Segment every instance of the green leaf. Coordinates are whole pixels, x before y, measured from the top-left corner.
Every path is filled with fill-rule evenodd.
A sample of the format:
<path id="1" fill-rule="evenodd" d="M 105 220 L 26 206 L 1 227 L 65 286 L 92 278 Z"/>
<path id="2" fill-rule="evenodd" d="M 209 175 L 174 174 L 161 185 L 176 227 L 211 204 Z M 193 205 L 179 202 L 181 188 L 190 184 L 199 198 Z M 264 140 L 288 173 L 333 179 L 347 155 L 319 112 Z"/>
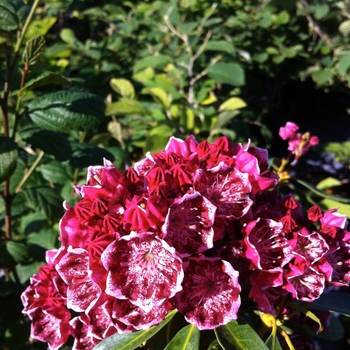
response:
<path id="1" fill-rule="evenodd" d="M 328 5 L 326 4 L 320 4 L 315 7 L 315 10 L 314 15 L 317 20 L 319 20 L 323 18 L 328 14 L 330 9 Z"/>
<path id="2" fill-rule="evenodd" d="M 347 56 L 342 57 L 339 61 L 336 66 L 338 72 L 341 76 L 345 76 L 348 72 L 350 68 L 350 55 L 345 55 Z"/>
<path id="3" fill-rule="evenodd" d="M 174 130 L 171 126 L 167 125 L 159 125 L 151 129 L 148 135 L 144 149 L 144 152 L 149 152 L 153 153 L 158 152 L 163 149 L 164 149 L 168 141 L 170 136 L 174 135 Z"/>
<path id="4" fill-rule="evenodd" d="M 231 97 L 233 98 L 230 98 L 220 105 L 219 110 L 219 111 L 230 110 L 235 110 L 246 107 L 247 105 L 241 98 L 235 97 Z"/>
<path id="5" fill-rule="evenodd" d="M 46 34 L 56 22 L 57 21 L 57 17 L 47 17 L 45 18 L 35 19 L 31 21 L 25 35 L 25 40 L 28 40 L 36 36 L 45 36 Z"/>
<path id="6" fill-rule="evenodd" d="M 234 320 L 227 324 L 214 329 L 217 339 L 219 343 L 224 350 L 230 350 L 234 349 L 239 350 L 255 349 L 264 350 L 269 350 L 262 340 L 254 330 L 247 324 L 240 324 Z"/>
<path id="7" fill-rule="evenodd" d="M 31 277 L 38 272 L 38 270 L 40 266 L 44 265 L 44 263 L 42 262 L 35 261 L 30 264 L 24 265 L 20 265 L 16 266 L 17 273 L 20 281 L 22 284 L 26 283 L 29 279 Z"/>
<path id="8" fill-rule="evenodd" d="M 290 20 L 290 16 L 288 12 L 286 11 L 281 11 L 274 19 L 273 21 L 276 26 L 287 24 Z"/>
<path id="9" fill-rule="evenodd" d="M 136 101 L 132 101 L 124 99 L 122 99 L 118 101 L 107 105 L 106 112 L 106 116 L 117 115 L 133 114 L 137 114 L 144 115 L 149 113 L 140 103 Z"/>
<path id="10" fill-rule="evenodd" d="M 316 310 L 322 310 L 334 312 L 342 314 L 350 317 L 350 294 L 344 293 L 335 292 L 333 293 L 324 293 L 316 300 L 309 307 Z"/>
<path id="11" fill-rule="evenodd" d="M 112 89 L 122 96 L 126 98 L 128 98 L 133 99 L 135 96 L 135 92 L 134 87 L 130 81 L 129 80 L 120 78 L 121 79 L 112 78 L 110 82 Z"/>
<path id="12" fill-rule="evenodd" d="M 170 57 L 163 55 L 159 55 L 157 56 L 149 56 L 142 59 L 135 64 L 133 69 L 134 73 L 136 73 L 140 71 L 150 67 L 153 68 L 162 68 L 166 66 L 167 64 L 171 62 L 171 61 Z"/>
<path id="13" fill-rule="evenodd" d="M 217 120 L 213 126 L 212 125 L 212 130 L 215 130 L 220 129 L 223 127 L 231 120 L 240 113 L 240 112 L 236 110 L 234 111 L 224 111 L 220 113 Z"/>
<path id="14" fill-rule="evenodd" d="M 295 178 L 292 179 L 294 180 L 304 187 L 308 189 L 315 194 L 321 197 L 326 198 L 342 203 L 350 204 L 350 199 L 334 195 L 332 195 L 318 189 L 314 186 L 302 180 Z"/>
<path id="15" fill-rule="evenodd" d="M 321 69 L 316 71 L 311 74 L 312 79 L 319 85 L 323 85 L 329 83 L 331 79 L 333 76 L 333 72 L 330 70 L 325 70 Z"/>
<path id="16" fill-rule="evenodd" d="M 63 199 L 57 194 L 53 188 L 41 186 L 37 186 L 39 187 L 26 188 L 22 191 L 24 194 L 28 202 L 32 209 L 43 214 L 46 218 L 52 221 L 56 218 L 60 217 L 63 213 L 63 209 L 62 205 Z"/>
<path id="17" fill-rule="evenodd" d="M 268 338 L 265 343 L 267 347 L 271 350 L 283 350 L 278 339 L 276 335 L 272 335 L 274 334 L 272 332 Z"/>
<path id="18" fill-rule="evenodd" d="M 70 177 L 67 173 L 66 166 L 64 165 L 60 162 L 56 160 L 53 160 L 48 163 L 44 164 L 41 164 L 37 169 L 42 175 L 44 179 L 51 183 L 64 184 L 68 181 L 69 182 L 70 181 Z"/>
<path id="19" fill-rule="evenodd" d="M 32 90 L 38 87 L 46 85 L 59 84 L 73 81 L 73 79 L 67 78 L 60 74 L 59 73 L 51 72 L 46 71 L 35 78 L 28 81 L 22 89 L 18 91 L 19 96 L 20 95 L 30 90 Z"/>
<path id="20" fill-rule="evenodd" d="M 165 109 L 168 109 L 170 107 L 171 101 L 171 96 L 167 94 L 164 90 L 158 87 L 154 87 L 149 89 L 150 94 L 153 96 L 156 101 L 161 103 Z"/>
<path id="21" fill-rule="evenodd" d="M 350 19 L 347 19 L 349 20 L 344 21 L 340 24 L 338 28 L 341 33 L 345 36 L 346 36 L 350 34 Z"/>
<path id="22" fill-rule="evenodd" d="M 94 350 L 131 350 L 135 349 L 145 342 L 155 334 L 169 322 L 176 313 L 177 311 L 176 309 L 169 312 L 165 319 L 159 324 L 145 331 L 141 330 L 136 332 L 123 334 L 117 334 L 113 335 L 106 339 L 101 342 L 94 347 Z"/>
<path id="23" fill-rule="evenodd" d="M 65 28 L 61 30 L 60 34 L 60 38 L 66 43 L 70 45 L 73 45 L 75 40 L 75 36 L 73 31 L 72 30 L 68 28 Z"/>
<path id="24" fill-rule="evenodd" d="M 165 348 L 164 350 L 198 350 L 199 348 L 200 332 L 194 325 L 188 325 L 180 330 L 175 336 L 168 344 Z"/>
<path id="25" fill-rule="evenodd" d="M 216 41 L 212 40 L 210 42 L 209 40 L 207 44 L 205 47 L 205 51 L 211 51 L 226 52 L 232 54 L 236 53 L 235 52 L 235 50 L 233 44 L 227 41 L 221 40 Z"/>
<path id="26" fill-rule="evenodd" d="M 213 65 L 209 66 L 207 73 L 209 77 L 213 79 L 218 83 L 224 83 L 229 84 L 235 86 L 241 86 L 245 84 L 245 78 L 244 71 L 240 65 L 236 63 L 228 63 L 218 62 Z"/>
<path id="27" fill-rule="evenodd" d="M 329 328 L 329 331 L 327 331 L 315 334 L 310 329 L 311 336 L 316 340 L 321 340 L 319 341 L 326 340 L 331 342 L 343 340 L 345 332 L 344 327 L 342 323 L 337 316 L 333 314 L 330 318 L 329 323 L 328 325 L 327 323 L 327 328 Z"/>
<path id="28" fill-rule="evenodd" d="M 7 240 L 6 245 L 7 250 L 9 253 L 17 263 L 26 264 L 30 263 L 32 260 L 32 258 L 29 253 L 29 247 L 23 243 L 19 242 L 12 241 L 8 241 Z"/>
<path id="29" fill-rule="evenodd" d="M 258 20 L 259 26 L 263 28 L 267 28 L 271 26 L 272 24 L 272 17 L 270 13 L 266 12 L 264 13 L 259 13 L 258 16 Z"/>
<path id="30" fill-rule="evenodd" d="M 16 142 L 9 138 L 0 135 L 0 183 L 8 179 L 14 172 L 16 168 L 17 164 L 18 151 Z"/>
<path id="31" fill-rule="evenodd" d="M 20 232 L 24 233 L 24 235 L 27 235 L 33 232 L 39 232 L 44 226 L 47 222 L 45 218 L 42 214 L 38 213 L 33 213 L 33 212 L 21 217 L 20 228 Z"/>
<path id="32" fill-rule="evenodd" d="M 29 11 L 29 6 L 25 5 L 22 1 L 0 0 L 0 30 L 9 31 L 13 31 L 17 29 L 19 25 L 23 22 L 24 18 L 26 18 Z"/>
<path id="33" fill-rule="evenodd" d="M 103 165 L 103 157 L 113 162 L 114 161 L 114 157 L 111 153 L 104 149 L 96 146 L 84 143 L 73 142 L 72 145 L 73 152 L 72 157 L 70 161 L 70 165 L 74 168 L 86 168 L 92 164 L 97 165 Z"/>
<path id="34" fill-rule="evenodd" d="M 33 38 L 26 42 L 25 48 L 22 57 L 22 59 L 24 63 L 28 63 L 30 65 L 34 65 L 45 49 L 45 44 L 46 44 L 45 40 L 43 36 L 37 36 Z"/>
<path id="35" fill-rule="evenodd" d="M 32 147 L 37 148 L 43 151 L 47 154 L 53 155 L 58 161 L 62 161 L 70 159 L 72 155 L 72 149 L 69 141 L 66 135 L 52 131 L 48 130 L 43 130 L 36 127 L 32 127 L 22 130 L 20 134 L 23 140 L 32 145 Z"/>
<path id="36" fill-rule="evenodd" d="M 105 106 L 102 98 L 96 95 L 90 93 L 78 91 L 60 91 L 44 95 L 35 99 L 28 104 L 28 115 L 35 124 L 41 127 L 51 130 L 61 132 L 66 132 L 72 130 L 80 130 L 87 131 L 92 129 L 98 125 L 104 117 L 104 110 Z"/>
<path id="37" fill-rule="evenodd" d="M 33 233 L 29 235 L 28 234 L 27 243 L 30 244 L 34 244 L 44 248 L 47 250 L 51 250 L 56 248 L 58 241 L 58 232 L 55 230 L 51 228 L 52 229 L 44 229 L 37 233 Z"/>

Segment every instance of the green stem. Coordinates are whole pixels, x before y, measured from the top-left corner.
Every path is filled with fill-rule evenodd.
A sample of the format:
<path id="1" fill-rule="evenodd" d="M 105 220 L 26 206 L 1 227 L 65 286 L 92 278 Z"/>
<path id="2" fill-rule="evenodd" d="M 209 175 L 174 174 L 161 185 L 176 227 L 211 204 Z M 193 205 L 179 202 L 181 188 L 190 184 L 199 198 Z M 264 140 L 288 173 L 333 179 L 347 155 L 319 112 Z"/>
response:
<path id="1" fill-rule="evenodd" d="M 39 4 L 40 0 L 35 0 L 28 16 L 22 30 L 20 35 L 17 41 L 14 52 L 16 53 L 19 52 L 20 46 L 21 46 L 25 35 L 33 16 Z"/>
<path id="2" fill-rule="evenodd" d="M 44 152 L 42 151 L 40 151 L 36 159 L 28 171 L 23 177 L 21 181 L 17 187 L 15 191 L 16 194 L 20 192 L 23 186 L 29 178 L 30 176 L 38 165 L 43 156 L 44 156 Z"/>

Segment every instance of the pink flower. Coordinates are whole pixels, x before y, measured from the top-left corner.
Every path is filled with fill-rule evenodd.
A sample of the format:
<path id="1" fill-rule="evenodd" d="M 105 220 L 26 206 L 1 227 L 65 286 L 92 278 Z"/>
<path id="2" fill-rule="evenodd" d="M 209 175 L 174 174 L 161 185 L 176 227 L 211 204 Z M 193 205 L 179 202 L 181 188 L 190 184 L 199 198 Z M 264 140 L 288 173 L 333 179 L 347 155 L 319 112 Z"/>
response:
<path id="1" fill-rule="evenodd" d="M 163 226 L 164 238 L 170 245 L 174 247 L 181 257 L 190 256 L 190 255 L 205 251 L 213 247 L 213 240 L 214 234 L 213 225 L 215 216 L 216 208 L 213 204 L 198 192 L 194 192 L 193 194 L 186 194 L 181 198 L 175 201 L 170 207 Z"/>
<path id="2" fill-rule="evenodd" d="M 237 319 L 237 314 L 241 303 L 239 294 L 241 290 L 238 280 L 238 274 L 229 263 L 218 258 L 207 258 L 203 257 L 197 258 L 190 258 L 184 263 L 185 277 L 183 283 L 183 290 L 175 295 L 175 307 L 183 314 L 188 322 L 193 324 L 199 329 L 213 329 L 219 326 L 227 323 L 234 319 Z"/>
<path id="3" fill-rule="evenodd" d="M 295 123 L 291 122 L 287 122 L 285 126 L 280 128 L 279 132 L 279 136 L 284 140 L 291 139 L 289 138 L 294 138 L 296 132 L 299 128 Z"/>
<path id="4" fill-rule="evenodd" d="M 244 256 L 251 261 L 251 266 L 260 269 L 266 270 L 278 267 L 282 267 L 292 259 L 292 247 L 286 238 L 283 232 L 283 227 L 282 223 L 267 219 L 258 219 L 249 223 L 245 230 L 245 235 L 244 242 L 246 249 Z"/>
<path id="5" fill-rule="evenodd" d="M 164 301 L 173 296 L 182 289 L 181 284 L 183 279 L 182 260 L 175 254 L 175 249 L 171 247 L 163 240 L 157 237 L 154 233 L 146 232 L 139 233 L 133 232 L 130 235 L 122 237 L 117 241 L 111 243 L 102 254 L 101 260 L 108 273 L 106 289 L 106 293 L 119 299 L 127 299 L 133 304 L 139 307 L 146 312 L 150 311 L 152 308 L 160 306 Z"/>
<path id="6" fill-rule="evenodd" d="M 249 193 L 251 192 L 251 186 L 248 179 L 248 174 L 243 173 L 226 165 L 225 163 L 221 162 L 216 167 L 205 171 L 201 169 L 197 170 L 194 179 L 194 188 L 205 197 L 211 201 L 217 208 L 216 215 L 222 215 L 229 218 L 238 219 L 247 213 L 253 202 L 249 197 Z"/>
<path id="7" fill-rule="evenodd" d="M 49 251 L 46 256 L 47 258 L 47 264 L 39 268 L 38 274 L 31 278 L 31 283 L 22 294 L 21 297 L 24 308 L 23 313 L 29 317 L 32 321 L 31 328 L 31 337 L 38 340 L 48 343 L 50 350 L 56 350 L 67 341 L 70 331 L 69 321 L 71 317 L 71 313 L 67 310 L 65 297 L 59 293 L 56 287 L 59 282 L 59 277 L 55 269 L 55 266 L 53 261 L 56 256 L 56 251 Z"/>

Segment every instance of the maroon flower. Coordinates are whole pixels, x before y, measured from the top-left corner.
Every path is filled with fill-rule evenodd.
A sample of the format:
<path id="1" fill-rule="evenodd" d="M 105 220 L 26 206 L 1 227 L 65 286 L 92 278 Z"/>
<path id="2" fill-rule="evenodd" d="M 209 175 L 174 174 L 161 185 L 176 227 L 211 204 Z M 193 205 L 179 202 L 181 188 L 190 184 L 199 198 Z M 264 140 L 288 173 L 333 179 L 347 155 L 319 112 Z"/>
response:
<path id="1" fill-rule="evenodd" d="M 108 272 L 106 293 L 119 299 L 127 299 L 133 304 L 148 312 L 154 307 L 158 307 L 167 299 L 173 297 L 176 293 L 182 289 L 181 284 L 183 278 L 182 261 L 175 253 L 175 249 L 171 247 L 163 240 L 159 238 L 154 234 L 149 232 L 137 233 L 133 232 L 129 235 L 123 237 L 109 245 L 101 256 L 101 260 L 105 268 Z"/>
<path id="2" fill-rule="evenodd" d="M 240 294 L 241 288 L 238 282 L 238 274 L 229 263 L 219 258 L 207 258 L 203 256 L 199 258 L 190 258 L 184 263 L 185 275 L 183 283 L 183 290 L 175 295 L 175 305 L 178 309 L 185 317 L 188 322 L 194 324 L 199 329 L 213 329 L 219 326 L 227 323 L 236 318 L 240 304 Z"/>
<path id="3" fill-rule="evenodd" d="M 170 245 L 174 247 L 181 257 L 187 256 L 207 250 L 213 247 L 213 239 L 214 233 L 213 226 L 215 215 L 216 207 L 208 200 L 197 192 L 191 194 L 186 194 L 181 198 L 172 204 L 167 215 L 162 229 L 164 233 L 164 238 Z"/>
<path id="4" fill-rule="evenodd" d="M 283 232 L 283 224 L 269 219 L 258 219 L 249 223 L 245 230 L 245 234 L 244 243 L 246 247 L 246 251 L 244 252 L 244 256 L 251 261 L 251 266 L 260 269 L 268 270 L 277 267 L 282 267 L 292 259 L 292 247 L 286 238 Z"/>
<path id="5" fill-rule="evenodd" d="M 213 203 L 217 208 L 216 215 L 222 215 L 229 218 L 238 219 L 247 213 L 253 202 L 249 197 L 251 186 L 248 180 L 248 175 L 230 167 L 221 161 L 218 166 L 209 170 L 205 171 L 201 169 L 197 170 L 194 179 L 194 188 Z"/>
<path id="6" fill-rule="evenodd" d="M 323 274 L 319 272 L 313 267 L 306 263 L 302 263 L 298 265 L 289 264 L 290 272 L 285 275 L 287 282 L 284 288 L 291 293 L 295 299 L 304 301 L 311 302 L 318 298 L 324 290 L 325 286 L 325 278 Z"/>

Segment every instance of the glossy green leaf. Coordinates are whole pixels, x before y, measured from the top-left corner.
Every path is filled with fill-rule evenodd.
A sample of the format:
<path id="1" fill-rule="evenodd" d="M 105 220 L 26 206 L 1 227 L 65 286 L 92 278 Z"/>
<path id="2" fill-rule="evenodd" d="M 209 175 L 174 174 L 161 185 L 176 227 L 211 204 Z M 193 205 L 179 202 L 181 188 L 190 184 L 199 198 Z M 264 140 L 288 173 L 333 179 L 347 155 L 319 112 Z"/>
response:
<path id="1" fill-rule="evenodd" d="M 9 178 L 14 172 L 16 168 L 17 164 L 18 151 L 16 142 L 9 138 L 0 135 L 0 183 Z"/>
<path id="2" fill-rule="evenodd" d="M 134 66 L 134 73 L 136 73 L 146 68 L 162 68 L 166 66 L 166 64 L 170 63 L 171 61 L 170 57 L 163 55 L 158 55 L 156 56 L 149 56 L 144 58 L 137 62 Z"/>
<path id="3" fill-rule="evenodd" d="M 71 158 L 72 154 L 72 149 L 69 141 L 65 135 L 60 133 L 55 132 L 50 130 L 43 130 L 39 128 L 35 127 L 31 127 L 24 130 L 20 133 L 21 137 L 28 143 L 32 145 L 32 147 L 37 148 L 43 151 L 47 154 L 51 154 L 59 161 L 63 161 Z"/>
<path id="4" fill-rule="evenodd" d="M 27 31 L 25 35 L 25 40 L 29 40 L 35 37 L 36 36 L 45 36 L 48 31 L 49 31 L 56 22 L 57 21 L 57 17 L 44 17 L 46 18 L 34 19 L 30 22 L 30 23 Z"/>
<path id="5" fill-rule="evenodd" d="M 336 201 L 340 203 L 343 203 L 350 204 L 350 199 L 334 195 L 332 195 L 318 189 L 314 186 L 302 180 L 294 178 L 293 180 L 295 181 L 315 194 L 321 197 Z"/>
<path id="6" fill-rule="evenodd" d="M 51 250 L 56 248 L 57 247 L 58 239 L 58 232 L 55 230 L 51 228 L 52 229 L 44 229 L 39 232 L 28 235 L 27 239 L 27 243 L 30 244 L 34 244 L 44 248 L 47 250 Z"/>
<path id="7" fill-rule="evenodd" d="M 344 293 L 336 292 L 334 293 L 324 293 L 316 300 L 312 303 L 311 308 L 317 310 L 322 310 L 334 312 L 342 314 L 350 317 L 350 294 Z"/>
<path id="8" fill-rule="evenodd" d="M 310 330 L 310 333 L 314 340 L 318 340 L 318 341 L 322 342 L 322 340 L 326 340 L 332 342 L 340 341 L 340 340 L 344 339 L 344 336 L 345 332 L 344 327 L 338 316 L 332 314 L 330 318 L 329 322 L 327 325 L 328 330 L 324 332 L 318 333 L 316 334 Z"/>
<path id="9" fill-rule="evenodd" d="M 24 51 L 22 55 L 22 59 L 24 63 L 28 63 L 29 65 L 33 65 L 37 62 L 38 58 L 42 55 L 45 49 L 45 46 L 46 42 L 43 36 L 37 36 L 26 42 L 26 43 Z"/>
<path id="10" fill-rule="evenodd" d="M 244 85 L 245 81 L 245 76 L 244 71 L 240 65 L 236 63 L 230 63 L 218 62 L 213 65 L 209 66 L 207 73 L 209 77 L 213 79 L 218 83 L 224 83 L 235 86 L 239 86 Z"/>
<path id="11" fill-rule="evenodd" d="M 65 132 L 71 130 L 80 130 L 87 131 L 92 129 L 98 125 L 104 119 L 104 110 L 105 106 L 102 98 L 96 95 L 90 93 L 78 91 L 60 91 L 44 95 L 33 100 L 28 105 L 28 115 L 35 124 L 46 129 L 61 132 Z"/>
<path id="12" fill-rule="evenodd" d="M 74 79 L 67 78 L 60 74 L 59 73 L 51 72 L 46 71 L 40 75 L 35 78 L 34 78 L 27 82 L 23 88 L 18 91 L 19 96 L 20 95 L 30 90 L 46 85 L 58 84 L 72 82 L 73 80 Z"/>
<path id="13" fill-rule="evenodd" d="M 62 204 L 63 200 L 55 191 L 53 188 L 49 187 L 41 186 L 37 186 L 39 187 L 26 188 L 22 191 L 32 209 L 41 213 L 49 220 L 53 220 L 60 217 L 64 212 Z"/>
<path id="14" fill-rule="evenodd" d="M 63 184 L 70 181 L 71 180 L 67 172 L 67 166 L 56 160 L 53 160 L 49 162 L 44 164 L 39 164 L 41 165 L 37 167 L 37 171 L 39 171 L 42 175 L 45 180 L 52 183 Z"/>
<path id="15" fill-rule="evenodd" d="M 17 263 L 26 264 L 30 263 L 33 259 L 30 255 L 28 246 L 23 243 L 19 242 L 12 241 L 8 241 L 7 243 L 6 241 L 6 246 L 7 250 L 9 253 Z"/>
<path id="16" fill-rule="evenodd" d="M 168 344 L 165 348 L 164 350 L 198 350 L 199 348 L 200 332 L 194 325 L 188 325 L 180 330 L 175 336 Z"/>
<path id="17" fill-rule="evenodd" d="M 277 336 L 275 336 L 271 333 L 267 340 L 265 341 L 265 345 L 271 350 L 283 350 L 283 348 L 281 346 Z"/>
<path id="18" fill-rule="evenodd" d="M 27 15 L 29 11 L 29 7 L 21 1 L 0 0 L 0 30 L 9 31 L 13 31 L 17 29 Z"/>
<path id="19" fill-rule="evenodd" d="M 44 265 L 44 262 L 40 262 L 36 261 L 29 264 L 24 265 L 20 265 L 16 266 L 16 268 L 19 279 L 22 284 L 26 283 L 33 275 L 37 273 L 40 266 Z"/>
<path id="20" fill-rule="evenodd" d="M 212 130 L 215 130 L 223 128 L 226 125 L 235 117 L 240 113 L 239 111 L 235 110 L 232 111 L 230 110 L 226 111 L 224 111 L 220 113 L 217 120 L 213 126 L 212 125 Z"/>
<path id="21" fill-rule="evenodd" d="M 114 161 L 114 157 L 111 153 L 104 149 L 93 145 L 84 143 L 73 142 L 71 143 L 73 151 L 72 156 L 70 160 L 70 165 L 74 168 L 86 168 L 92 164 L 97 165 L 103 165 L 103 157 L 113 162 Z"/>
<path id="22" fill-rule="evenodd" d="M 217 339 L 219 343 L 224 350 L 244 350 L 251 349 L 268 350 L 268 348 L 261 339 L 258 335 L 249 325 L 245 323 L 240 324 L 234 320 L 227 324 L 214 329 Z"/>
<path id="23" fill-rule="evenodd" d="M 154 326 L 149 329 L 145 331 L 141 330 L 136 332 L 124 334 L 115 334 L 104 340 L 94 347 L 94 350 L 132 350 L 138 347 L 150 338 L 155 334 L 170 321 L 175 314 L 176 314 L 177 310 L 171 310 L 162 322 L 156 326 Z"/>

